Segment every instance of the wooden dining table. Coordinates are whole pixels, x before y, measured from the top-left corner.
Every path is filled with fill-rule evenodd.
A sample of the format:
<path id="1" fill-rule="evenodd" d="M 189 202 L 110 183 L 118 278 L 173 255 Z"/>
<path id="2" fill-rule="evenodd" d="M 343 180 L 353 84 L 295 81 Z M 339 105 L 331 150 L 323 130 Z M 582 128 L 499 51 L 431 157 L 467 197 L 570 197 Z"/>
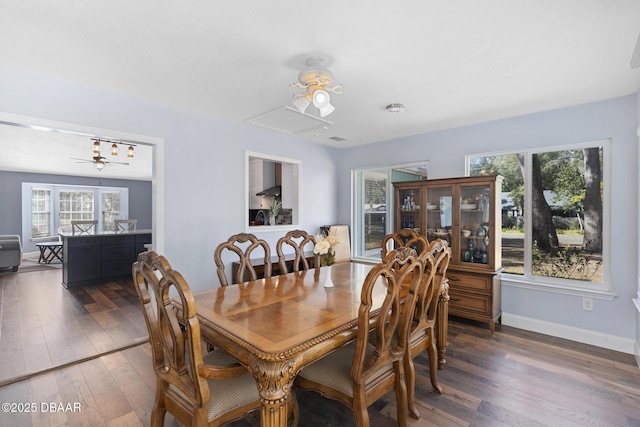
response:
<path id="1" fill-rule="evenodd" d="M 249 369 L 255 378 L 261 399 L 261 426 L 287 426 L 290 401 L 289 396 L 296 376 L 301 369 L 355 338 L 361 289 L 364 279 L 373 266 L 359 263 L 348 262 L 292 273 L 194 293 L 197 315 L 201 325 L 202 336 L 216 347 L 229 353 Z M 380 307 L 387 291 L 382 283 L 374 287 L 374 307 Z M 438 338 L 439 353 L 443 363 L 446 349 L 446 327 Z M 446 313 L 442 322 L 446 323 Z"/>

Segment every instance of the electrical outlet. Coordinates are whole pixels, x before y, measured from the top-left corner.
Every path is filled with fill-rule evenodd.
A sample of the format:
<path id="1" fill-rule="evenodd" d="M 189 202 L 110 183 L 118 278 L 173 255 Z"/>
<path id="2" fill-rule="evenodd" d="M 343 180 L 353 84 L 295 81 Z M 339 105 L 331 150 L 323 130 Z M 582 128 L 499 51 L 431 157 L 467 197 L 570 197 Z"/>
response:
<path id="1" fill-rule="evenodd" d="M 593 311 L 593 299 L 591 298 L 583 298 L 582 301 L 582 309 L 586 311 Z"/>

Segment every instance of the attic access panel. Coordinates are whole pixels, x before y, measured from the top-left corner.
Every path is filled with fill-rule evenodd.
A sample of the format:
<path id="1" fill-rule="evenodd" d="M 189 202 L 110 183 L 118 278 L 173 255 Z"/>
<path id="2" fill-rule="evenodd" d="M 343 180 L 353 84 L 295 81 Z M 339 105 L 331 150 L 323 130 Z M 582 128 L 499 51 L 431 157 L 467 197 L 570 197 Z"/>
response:
<path id="1" fill-rule="evenodd" d="M 308 114 L 302 113 L 290 107 L 281 107 L 271 111 L 247 120 L 248 124 L 259 126 L 272 130 L 292 135 L 295 135 L 319 129 L 325 127 L 333 125 L 333 122 Z"/>

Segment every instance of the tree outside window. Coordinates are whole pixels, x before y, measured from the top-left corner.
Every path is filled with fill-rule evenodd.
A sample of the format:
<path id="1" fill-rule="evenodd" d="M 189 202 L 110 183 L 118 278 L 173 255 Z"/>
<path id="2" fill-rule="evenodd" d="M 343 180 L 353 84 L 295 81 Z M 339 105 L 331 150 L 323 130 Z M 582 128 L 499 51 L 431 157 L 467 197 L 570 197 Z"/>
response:
<path id="1" fill-rule="evenodd" d="M 504 178 L 502 200 L 502 258 L 505 273 L 598 283 L 603 283 L 603 208 L 605 143 L 601 141 L 598 145 L 592 144 L 535 152 L 519 152 L 469 157 L 468 171 L 471 176 L 501 174 Z"/>

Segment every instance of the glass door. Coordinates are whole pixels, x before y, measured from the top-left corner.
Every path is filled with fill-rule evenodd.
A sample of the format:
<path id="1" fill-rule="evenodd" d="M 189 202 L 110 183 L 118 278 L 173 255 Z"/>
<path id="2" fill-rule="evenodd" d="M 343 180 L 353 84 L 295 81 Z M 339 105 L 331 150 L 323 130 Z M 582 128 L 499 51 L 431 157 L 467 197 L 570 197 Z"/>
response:
<path id="1" fill-rule="evenodd" d="M 492 260 L 489 259 L 492 252 L 490 245 L 490 188 L 487 184 L 478 186 L 460 186 L 459 208 L 460 240 L 459 255 L 461 263 L 470 263 L 489 264 Z"/>
<path id="2" fill-rule="evenodd" d="M 428 188 L 426 196 L 427 200 L 426 205 L 427 213 L 426 236 L 429 241 L 435 240 L 439 238 L 448 241 L 450 246 L 452 242 L 453 216 L 453 187 L 435 187 Z"/>

